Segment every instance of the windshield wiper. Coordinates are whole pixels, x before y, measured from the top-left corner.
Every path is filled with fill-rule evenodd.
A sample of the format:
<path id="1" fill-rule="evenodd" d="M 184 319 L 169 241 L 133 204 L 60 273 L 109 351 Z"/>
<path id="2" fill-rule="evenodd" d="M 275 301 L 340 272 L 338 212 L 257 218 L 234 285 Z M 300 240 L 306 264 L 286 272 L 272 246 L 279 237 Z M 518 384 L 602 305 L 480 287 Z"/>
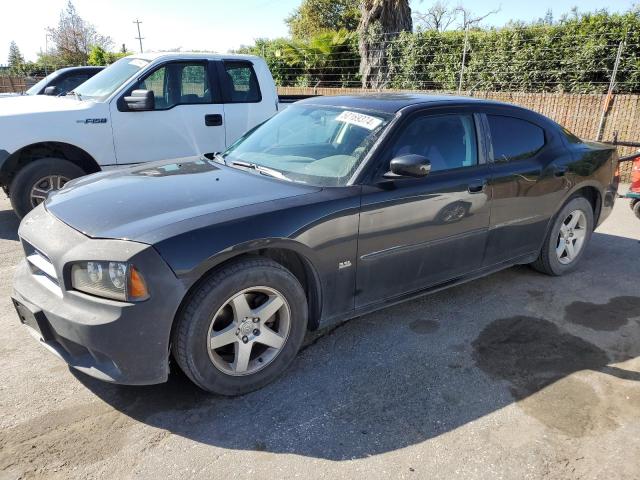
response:
<path id="1" fill-rule="evenodd" d="M 248 162 L 240 161 L 232 161 L 231 163 L 232 165 L 254 170 L 263 175 L 281 179 L 286 180 L 291 180 L 278 170 Z"/>
<path id="2" fill-rule="evenodd" d="M 213 155 L 214 159 L 223 164 L 226 165 L 226 161 L 224 157 L 223 157 L 221 153 L 214 153 Z"/>
<path id="3" fill-rule="evenodd" d="M 65 96 L 69 95 L 73 95 L 77 97 L 78 99 L 78 100 L 82 101 L 82 99 L 81 95 L 74 90 L 67 92 L 63 95 Z"/>

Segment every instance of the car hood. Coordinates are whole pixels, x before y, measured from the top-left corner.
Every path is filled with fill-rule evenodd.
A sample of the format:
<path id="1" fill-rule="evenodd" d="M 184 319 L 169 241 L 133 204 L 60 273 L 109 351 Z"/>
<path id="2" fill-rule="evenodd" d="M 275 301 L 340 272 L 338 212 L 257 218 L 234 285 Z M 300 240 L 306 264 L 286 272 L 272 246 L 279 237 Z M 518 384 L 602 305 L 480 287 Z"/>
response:
<path id="1" fill-rule="evenodd" d="M 63 222 L 91 237 L 139 240 L 151 232 L 169 227 L 186 220 L 227 210 L 314 192 L 320 188 L 279 180 L 259 174 L 225 166 L 202 157 L 154 162 L 130 168 L 98 173 L 72 181 L 60 191 L 50 196 L 45 203 L 45 208 Z"/>
<path id="2" fill-rule="evenodd" d="M 88 100 L 79 100 L 74 96 L 66 96 L 62 97 L 43 95 L 16 95 L 3 98 L 0 108 L 0 117 L 18 115 L 24 115 L 38 113 L 51 113 L 84 110 L 92 106 L 95 102 Z"/>

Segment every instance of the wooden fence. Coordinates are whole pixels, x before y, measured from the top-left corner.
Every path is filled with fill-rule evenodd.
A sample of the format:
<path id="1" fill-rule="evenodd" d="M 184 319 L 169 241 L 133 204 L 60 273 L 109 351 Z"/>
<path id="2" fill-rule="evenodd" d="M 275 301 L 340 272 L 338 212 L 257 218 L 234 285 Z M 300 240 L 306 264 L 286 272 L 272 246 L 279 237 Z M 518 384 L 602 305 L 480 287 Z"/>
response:
<path id="1" fill-rule="evenodd" d="M 21 76 L 10 76 L 0 75 L 0 93 L 23 92 L 29 88 L 36 83 L 39 79 L 28 78 Z"/>
<path id="2" fill-rule="evenodd" d="M 501 101 L 516 104 L 538 112 L 556 121 L 581 138 L 592 140 L 597 138 L 600 119 L 606 96 L 602 94 L 531 93 L 509 92 L 464 92 L 464 95 Z M 613 95 L 606 115 L 602 137 L 602 141 L 613 141 L 615 134 L 620 142 L 640 142 L 640 95 Z M 346 95 L 372 93 L 371 90 L 352 88 L 322 88 L 278 87 L 278 93 L 282 95 Z M 620 164 L 621 175 L 624 182 L 629 180 L 631 168 L 631 161 Z M 634 153 L 639 148 L 625 147 L 617 147 L 620 157 Z M 397 90 L 384 90 L 384 92 L 401 92 Z M 406 91 L 402 92 L 421 93 L 426 92 Z M 428 92 L 432 93 L 448 93 L 446 92 Z"/>

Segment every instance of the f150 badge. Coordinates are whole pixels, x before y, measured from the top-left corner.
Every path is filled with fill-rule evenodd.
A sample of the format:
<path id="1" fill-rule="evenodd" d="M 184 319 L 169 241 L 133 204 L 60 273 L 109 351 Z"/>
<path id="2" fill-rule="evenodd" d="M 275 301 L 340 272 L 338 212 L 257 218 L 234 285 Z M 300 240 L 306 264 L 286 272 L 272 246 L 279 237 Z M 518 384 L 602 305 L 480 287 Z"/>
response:
<path id="1" fill-rule="evenodd" d="M 77 120 L 76 123 L 87 124 L 103 124 L 107 123 L 107 118 L 86 118 L 88 119 L 81 120 Z"/>

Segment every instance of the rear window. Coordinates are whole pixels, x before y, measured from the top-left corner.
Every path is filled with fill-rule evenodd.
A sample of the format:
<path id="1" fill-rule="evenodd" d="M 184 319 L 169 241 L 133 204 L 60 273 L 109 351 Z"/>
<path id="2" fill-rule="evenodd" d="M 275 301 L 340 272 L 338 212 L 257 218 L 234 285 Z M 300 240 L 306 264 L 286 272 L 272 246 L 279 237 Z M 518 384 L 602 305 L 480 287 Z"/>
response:
<path id="1" fill-rule="evenodd" d="M 237 103 L 260 102 L 261 98 L 258 79 L 251 64 L 247 62 L 233 62 L 225 61 L 224 64 L 229 87 L 229 95 L 231 103 Z"/>
<path id="2" fill-rule="evenodd" d="M 499 161 L 512 161 L 525 159 L 534 156 L 544 145 L 545 141 L 543 129 L 534 124 L 524 120 L 512 117 L 496 115 L 487 115 L 488 119 L 493 147 L 494 160 Z"/>

